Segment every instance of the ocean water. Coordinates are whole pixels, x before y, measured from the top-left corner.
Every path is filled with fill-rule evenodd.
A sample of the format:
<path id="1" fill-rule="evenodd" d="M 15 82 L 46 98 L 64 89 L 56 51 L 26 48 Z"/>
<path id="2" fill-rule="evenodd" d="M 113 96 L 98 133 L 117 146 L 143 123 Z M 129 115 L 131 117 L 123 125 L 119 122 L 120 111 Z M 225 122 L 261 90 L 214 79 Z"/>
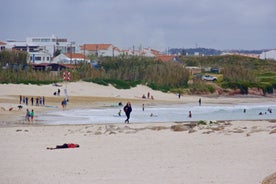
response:
<path id="1" fill-rule="evenodd" d="M 200 106 L 192 104 L 172 105 L 160 105 L 146 106 L 143 112 L 142 106 L 132 106 L 133 111 L 131 112 L 130 123 L 165 122 L 199 121 L 200 120 L 206 121 L 231 120 L 253 120 L 276 119 L 276 103 L 265 104 L 237 104 L 233 105 L 227 104 L 220 104 L 204 105 Z M 89 109 L 79 109 L 57 110 L 57 109 L 39 114 L 38 120 L 44 124 L 50 125 L 67 124 L 93 124 L 116 123 L 123 123 L 126 117 L 123 111 L 123 107 L 118 107 L 110 106 L 106 107 Z M 192 118 L 188 118 L 189 110 L 192 114 Z M 121 116 L 118 115 L 119 110 L 122 110 Z M 272 109 L 272 113 L 267 110 Z M 258 114 L 262 111 L 262 115 Z M 245 108 L 246 112 L 243 112 Z"/>

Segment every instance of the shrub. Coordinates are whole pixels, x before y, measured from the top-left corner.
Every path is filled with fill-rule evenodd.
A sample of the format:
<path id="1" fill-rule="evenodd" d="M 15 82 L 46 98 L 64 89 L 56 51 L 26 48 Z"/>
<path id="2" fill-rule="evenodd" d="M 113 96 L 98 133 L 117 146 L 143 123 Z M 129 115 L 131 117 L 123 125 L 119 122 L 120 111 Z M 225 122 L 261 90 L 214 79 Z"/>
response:
<path id="1" fill-rule="evenodd" d="M 126 81 L 114 79 L 101 79 L 97 78 L 95 79 L 84 79 L 84 81 L 89 82 L 93 82 L 101 85 L 105 85 L 106 86 L 110 84 L 114 86 L 115 88 L 120 89 L 130 89 L 132 87 L 138 86 L 137 85 L 141 82 L 137 81 Z"/>
<path id="2" fill-rule="evenodd" d="M 207 125 L 207 123 L 205 121 L 201 120 L 196 123 L 199 125 Z"/>

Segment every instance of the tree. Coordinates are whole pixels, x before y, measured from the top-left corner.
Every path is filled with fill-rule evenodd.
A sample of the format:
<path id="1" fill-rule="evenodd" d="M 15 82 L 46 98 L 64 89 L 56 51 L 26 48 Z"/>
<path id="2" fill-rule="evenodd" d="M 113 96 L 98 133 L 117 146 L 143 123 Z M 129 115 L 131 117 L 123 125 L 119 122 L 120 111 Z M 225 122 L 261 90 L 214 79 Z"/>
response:
<path id="1" fill-rule="evenodd" d="M 61 50 L 60 49 L 57 49 L 56 51 L 55 49 L 54 56 L 55 57 L 61 54 Z"/>

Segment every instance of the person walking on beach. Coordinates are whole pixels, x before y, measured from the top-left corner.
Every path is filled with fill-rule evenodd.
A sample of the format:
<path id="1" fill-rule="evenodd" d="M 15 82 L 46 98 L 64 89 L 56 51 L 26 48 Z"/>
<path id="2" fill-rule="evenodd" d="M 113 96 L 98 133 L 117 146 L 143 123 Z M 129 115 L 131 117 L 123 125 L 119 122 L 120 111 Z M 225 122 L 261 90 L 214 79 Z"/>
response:
<path id="1" fill-rule="evenodd" d="M 127 117 L 127 120 L 126 118 L 125 123 L 129 123 L 130 113 L 132 112 L 132 108 L 130 102 L 126 102 L 128 103 L 124 106 L 124 111 Z"/>
<path id="2" fill-rule="evenodd" d="M 42 103 L 44 107 L 45 105 L 45 97 L 43 95 L 42 99 Z"/>
<path id="3" fill-rule="evenodd" d="M 26 111 L 25 120 L 29 122 L 30 122 L 30 112 L 28 108 Z"/>
<path id="4" fill-rule="evenodd" d="M 36 97 L 36 106 L 39 106 L 39 99 L 40 98 Z"/>
<path id="5" fill-rule="evenodd" d="M 32 96 L 31 98 L 31 103 L 32 107 L 34 103 L 34 98 Z"/>
<path id="6" fill-rule="evenodd" d="M 30 113 L 31 122 L 35 121 L 34 120 L 34 110 L 32 108 L 32 111 Z"/>
<path id="7" fill-rule="evenodd" d="M 65 98 L 61 103 L 63 110 L 66 109 L 67 104 L 67 100 Z"/>
<path id="8" fill-rule="evenodd" d="M 25 104 L 28 105 L 28 100 L 29 100 L 27 96 L 25 99 Z"/>

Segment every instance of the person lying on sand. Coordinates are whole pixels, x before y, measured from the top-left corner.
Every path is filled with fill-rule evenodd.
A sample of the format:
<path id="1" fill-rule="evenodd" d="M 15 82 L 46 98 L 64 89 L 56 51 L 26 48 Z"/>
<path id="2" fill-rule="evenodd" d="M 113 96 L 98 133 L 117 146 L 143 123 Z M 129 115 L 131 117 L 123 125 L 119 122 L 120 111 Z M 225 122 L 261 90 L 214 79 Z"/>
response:
<path id="1" fill-rule="evenodd" d="M 46 148 L 52 150 L 55 149 L 59 149 L 72 148 L 76 148 L 80 147 L 79 144 L 69 143 L 65 143 L 62 145 L 58 145 L 54 148 L 52 147 L 48 147 Z"/>

